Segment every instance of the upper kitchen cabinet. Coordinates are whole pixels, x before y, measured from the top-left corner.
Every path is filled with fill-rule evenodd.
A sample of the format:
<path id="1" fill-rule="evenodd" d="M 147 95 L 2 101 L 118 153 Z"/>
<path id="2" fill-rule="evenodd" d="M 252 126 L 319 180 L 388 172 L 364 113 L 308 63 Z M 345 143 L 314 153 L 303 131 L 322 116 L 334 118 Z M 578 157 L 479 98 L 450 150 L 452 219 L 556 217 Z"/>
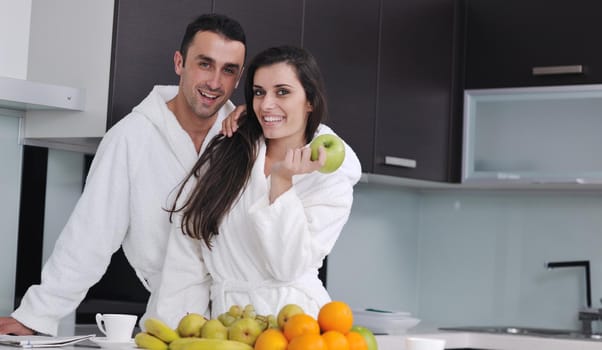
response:
<path id="1" fill-rule="evenodd" d="M 375 140 L 374 173 L 423 180 L 447 182 L 458 182 L 460 177 L 462 76 L 461 72 L 462 34 L 462 3 L 454 0 L 412 0 L 408 1 L 382 0 L 382 13 L 378 81 L 378 95 Z"/>
<path id="2" fill-rule="evenodd" d="M 166 1 L 130 0 L 116 0 L 115 5 L 115 18 L 113 27 L 114 41 L 111 59 L 111 78 L 109 90 L 109 110 L 105 128 L 109 128 L 126 115 L 145 98 L 155 85 L 178 85 L 179 77 L 175 74 L 173 59 L 175 51 L 179 49 L 187 24 L 200 14 L 211 12 L 212 0 L 188 0 Z"/>
<path id="3" fill-rule="evenodd" d="M 295 0 L 280 1 L 274 0 L 256 0 L 252 1 L 230 0 L 215 0 L 213 12 L 227 15 L 239 21 L 243 27 L 246 35 L 247 45 L 246 64 L 259 52 L 269 47 L 285 45 L 301 46 L 303 9 L 303 0 Z M 237 104 L 244 104 L 244 80 L 246 76 L 244 71 L 241 83 L 233 94 L 232 101 Z"/>
<path id="4" fill-rule="evenodd" d="M 466 89 L 560 85 L 589 84 L 602 82 L 602 49 L 599 44 L 599 35 L 602 31 L 602 22 L 599 17 L 602 12 L 602 1 L 596 0 L 467 0 L 466 12 L 467 28 L 466 51 Z"/>
<path id="5" fill-rule="evenodd" d="M 364 172 L 373 172 L 373 147 L 375 120 L 378 41 L 379 2 L 356 0 L 337 0 L 331 1 L 305 0 L 304 46 L 313 54 L 318 62 L 325 81 L 329 106 L 329 117 L 325 122 L 353 148 L 360 160 Z"/>

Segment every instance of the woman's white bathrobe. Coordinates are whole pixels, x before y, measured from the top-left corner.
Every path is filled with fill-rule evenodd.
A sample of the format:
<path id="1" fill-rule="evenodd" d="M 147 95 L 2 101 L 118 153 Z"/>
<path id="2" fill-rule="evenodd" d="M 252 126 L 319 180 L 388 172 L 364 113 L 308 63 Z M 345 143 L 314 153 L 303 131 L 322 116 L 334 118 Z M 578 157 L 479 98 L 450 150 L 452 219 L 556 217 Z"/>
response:
<path id="1" fill-rule="evenodd" d="M 83 193 L 56 243 L 53 253 L 43 268 L 40 285 L 31 286 L 12 316 L 23 324 L 42 333 L 55 335 L 61 318 L 73 311 L 84 298 L 89 288 L 102 277 L 110 261 L 112 254 L 122 246 L 126 257 L 141 281 L 151 293 L 158 283 L 171 225 L 166 211 L 168 195 L 176 188 L 198 159 L 195 147 L 189 136 L 165 104 L 177 94 L 178 86 L 157 86 L 132 112 L 109 130 L 103 139 L 94 158 Z M 221 128 L 221 121 L 235 108 L 229 101 L 219 112 L 216 122 L 205 139 L 205 145 Z"/>
<path id="2" fill-rule="evenodd" d="M 234 304 L 242 305 L 253 304 L 259 314 L 276 314 L 281 307 L 289 303 L 299 304 L 308 313 L 316 315 L 321 305 L 331 300 L 317 275 L 325 256 L 330 253 L 350 213 L 353 197 L 353 187 L 361 175 L 361 167 L 355 153 L 347 146 L 346 151 L 345 167 L 329 174 L 314 173 L 293 176 L 293 187 L 279 197 L 270 206 L 268 197 L 270 181 L 264 174 L 266 144 L 262 141 L 249 181 L 240 198 L 234 205 L 220 226 L 219 236 L 214 237 L 212 251 L 201 240 L 195 240 L 182 234 L 178 222 L 173 227 L 170 237 L 160 285 L 151 298 L 146 317 L 158 317 L 175 327 L 179 319 L 188 312 L 197 312 L 214 318 Z M 333 133 L 326 126 L 321 125 L 318 133 Z"/>

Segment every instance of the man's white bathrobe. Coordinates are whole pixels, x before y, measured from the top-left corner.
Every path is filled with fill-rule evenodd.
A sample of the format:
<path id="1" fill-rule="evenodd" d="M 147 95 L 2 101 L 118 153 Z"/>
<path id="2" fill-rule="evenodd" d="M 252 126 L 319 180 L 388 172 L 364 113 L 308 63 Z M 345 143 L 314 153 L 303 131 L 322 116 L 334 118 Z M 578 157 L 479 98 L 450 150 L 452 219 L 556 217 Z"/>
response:
<path id="1" fill-rule="evenodd" d="M 72 312 L 84 298 L 89 288 L 97 282 L 104 273 L 114 252 L 122 246 L 127 259 L 146 288 L 152 292 L 157 285 L 165 254 L 170 228 L 168 213 L 162 209 L 168 207 L 168 195 L 176 188 L 199 158 L 192 140 L 165 104 L 177 94 L 178 86 L 157 86 L 132 112 L 109 130 L 103 139 L 94 158 L 83 193 L 56 243 L 53 253 L 43 268 L 40 285 L 30 287 L 21 302 L 20 306 L 11 316 L 27 326 L 42 333 L 55 335 L 61 318 Z M 221 122 L 235 107 L 229 102 L 219 111 L 217 120 L 207 135 L 202 149 L 221 128 Z"/>
<path id="2" fill-rule="evenodd" d="M 160 285 L 152 296 L 145 317 L 158 317 L 174 327 L 187 312 L 197 312 L 213 318 L 226 311 L 234 304 L 242 305 L 253 304 L 259 314 L 277 314 L 279 309 L 286 304 L 293 303 L 302 306 L 307 313 L 317 316 L 319 308 L 331 299 L 318 277 L 318 270 L 325 256 L 330 253 L 350 213 L 353 199 L 353 187 L 361 177 L 361 166 L 354 152 L 347 145 L 344 166 L 330 175 L 317 172 L 294 176 L 292 188 L 280 196 L 270 206 L 268 197 L 270 181 L 264 174 L 266 144 L 262 141 L 248 184 L 220 226 L 218 236 L 214 237 L 213 246 L 210 251 L 204 243 L 182 234 L 179 221 L 174 224 L 170 237 Z M 328 127 L 321 125 L 317 134 L 334 133 Z"/>

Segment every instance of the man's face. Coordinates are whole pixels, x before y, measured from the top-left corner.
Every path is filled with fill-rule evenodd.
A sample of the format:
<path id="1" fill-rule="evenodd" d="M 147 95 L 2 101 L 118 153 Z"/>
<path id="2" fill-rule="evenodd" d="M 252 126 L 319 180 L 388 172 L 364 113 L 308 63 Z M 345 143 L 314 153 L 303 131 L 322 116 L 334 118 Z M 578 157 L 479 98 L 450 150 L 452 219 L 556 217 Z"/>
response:
<path id="1" fill-rule="evenodd" d="M 176 72 L 180 77 L 180 92 L 185 98 L 192 112 L 197 116 L 204 119 L 213 117 L 230 97 L 237 85 L 242 73 L 244 60 L 245 48 L 242 42 L 229 40 L 222 36 L 212 32 L 203 31 L 196 34 L 188 49 L 185 62 L 180 52 L 176 52 L 174 59 Z"/>

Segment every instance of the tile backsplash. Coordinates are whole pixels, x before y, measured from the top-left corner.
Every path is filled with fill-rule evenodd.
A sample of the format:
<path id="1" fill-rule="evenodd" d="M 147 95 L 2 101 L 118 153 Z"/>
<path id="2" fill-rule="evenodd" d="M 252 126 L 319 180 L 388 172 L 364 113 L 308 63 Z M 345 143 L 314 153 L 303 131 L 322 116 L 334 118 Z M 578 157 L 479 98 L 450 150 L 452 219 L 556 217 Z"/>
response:
<path id="1" fill-rule="evenodd" d="M 552 261 L 589 260 L 591 264 L 593 307 L 599 307 L 602 294 L 602 193 L 590 192 L 483 191 L 417 191 L 381 185 L 361 183 L 356 187 L 355 200 L 351 217 L 329 260 L 328 288 L 333 298 L 348 300 L 356 307 L 372 306 L 410 311 L 427 324 L 442 325 L 515 325 L 564 328 L 578 328 L 577 311 L 586 304 L 585 272 L 583 268 L 545 269 L 545 263 Z"/>

